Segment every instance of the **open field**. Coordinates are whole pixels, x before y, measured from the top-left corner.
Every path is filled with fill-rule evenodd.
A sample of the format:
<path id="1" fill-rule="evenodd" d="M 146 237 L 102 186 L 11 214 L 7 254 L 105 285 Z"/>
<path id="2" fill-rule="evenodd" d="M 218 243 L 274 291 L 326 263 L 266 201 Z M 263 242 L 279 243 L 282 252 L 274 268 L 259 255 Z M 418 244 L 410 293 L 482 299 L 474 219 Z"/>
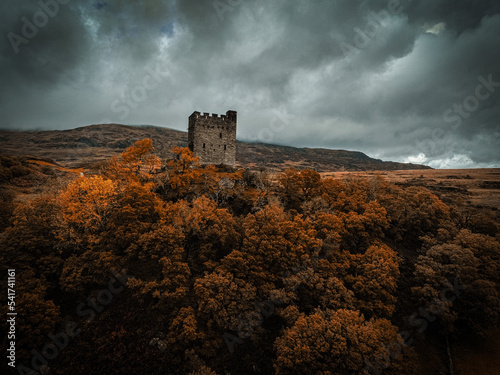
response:
<path id="1" fill-rule="evenodd" d="M 483 208 L 495 211 L 500 210 L 500 168 L 493 168 L 491 169 L 435 169 L 413 170 L 379 171 L 349 172 L 337 172 L 323 173 L 322 176 L 329 176 L 342 179 L 352 177 L 374 177 L 379 176 L 389 181 L 401 186 L 423 186 L 429 189 L 447 203 L 458 203 L 458 202 L 478 208 Z"/>

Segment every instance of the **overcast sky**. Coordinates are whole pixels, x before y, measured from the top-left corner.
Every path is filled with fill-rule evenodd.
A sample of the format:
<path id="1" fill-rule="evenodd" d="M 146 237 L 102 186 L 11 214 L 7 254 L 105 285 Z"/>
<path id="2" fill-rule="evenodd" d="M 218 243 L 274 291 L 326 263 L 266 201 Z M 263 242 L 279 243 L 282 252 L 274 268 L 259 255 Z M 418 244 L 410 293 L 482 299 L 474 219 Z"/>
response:
<path id="1" fill-rule="evenodd" d="M 385 160 L 419 162 L 435 167 L 500 167 L 500 1 L 496 0 L 215 0 L 109 0 L 105 1 L 79 0 L 5 0 L 0 3 L 1 50 L 0 65 L 0 128 L 25 129 L 64 129 L 99 123 L 148 124 L 187 130 L 187 118 L 193 111 L 223 113 L 230 109 L 238 111 L 238 139 L 298 146 L 357 150 Z"/>

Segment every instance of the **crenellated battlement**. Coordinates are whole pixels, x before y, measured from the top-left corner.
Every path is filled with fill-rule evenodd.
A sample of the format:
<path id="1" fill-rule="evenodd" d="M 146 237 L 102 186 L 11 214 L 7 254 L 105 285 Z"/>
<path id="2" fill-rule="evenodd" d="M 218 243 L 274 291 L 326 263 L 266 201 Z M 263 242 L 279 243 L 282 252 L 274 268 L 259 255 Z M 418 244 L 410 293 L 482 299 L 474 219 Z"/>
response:
<path id="1" fill-rule="evenodd" d="M 195 111 L 189 117 L 188 146 L 195 154 L 201 158 L 201 162 L 205 164 L 222 164 L 235 165 L 237 111 L 228 110 L 225 115 Z"/>
<path id="2" fill-rule="evenodd" d="M 206 113 L 195 111 L 195 113 L 194 111 L 190 117 L 191 118 L 192 117 L 202 119 L 209 119 L 226 121 L 227 120 L 236 120 L 236 111 L 227 111 L 226 114 Z"/>

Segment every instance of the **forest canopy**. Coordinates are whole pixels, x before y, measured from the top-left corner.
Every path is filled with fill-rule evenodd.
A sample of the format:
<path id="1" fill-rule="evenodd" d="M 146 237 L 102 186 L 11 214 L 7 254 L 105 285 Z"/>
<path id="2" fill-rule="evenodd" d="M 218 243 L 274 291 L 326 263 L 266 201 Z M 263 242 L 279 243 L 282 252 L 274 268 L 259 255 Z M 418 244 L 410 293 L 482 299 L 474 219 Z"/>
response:
<path id="1" fill-rule="evenodd" d="M 380 177 L 348 179 L 325 178 L 314 170 L 289 169 L 276 175 L 222 166 L 205 166 L 186 148 L 174 148 L 175 158 L 163 161 L 155 155 L 152 141 L 145 138 L 114 158 L 64 184 L 56 184 L 29 200 L 7 200 L 13 209 L 2 214 L 3 229 L 0 235 L 2 272 L 16 268 L 18 283 L 18 373 L 47 371 L 51 374 L 272 374 L 418 374 L 420 357 L 413 343 L 430 335 L 438 339 L 459 341 L 470 336 L 485 336 L 500 320 L 500 249 L 498 224 L 492 221 L 481 232 L 457 210 L 423 187 L 404 188 L 391 184 Z M 79 327 L 52 359 L 46 349 L 70 321 Z"/>

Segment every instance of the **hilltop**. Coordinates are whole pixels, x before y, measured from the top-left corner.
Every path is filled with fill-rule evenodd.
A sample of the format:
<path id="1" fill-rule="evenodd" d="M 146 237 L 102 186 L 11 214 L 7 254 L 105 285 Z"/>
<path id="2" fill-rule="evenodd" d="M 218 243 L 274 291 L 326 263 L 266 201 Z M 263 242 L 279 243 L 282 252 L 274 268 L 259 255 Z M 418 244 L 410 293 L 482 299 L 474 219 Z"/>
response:
<path id="1" fill-rule="evenodd" d="M 37 131 L 20 131 L 0 130 L 1 153 L 16 155 L 28 155 L 51 160 L 69 168 L 86 168 L 97 162 L 119 154 L 136 141 L 145 138 L 152 138 L 156 152 L 162 158 L 171 157 L 170 150 L 176 146 L 187 147 L 187 132 L 162 127 L 150 126 L 131 126 L 115 124 L 102 124 L 85 126 L 67 130 Z M 343 171 L 388 170 L 431 169 L 428 166 L 387 161 L 372 158 L 361 152 L 353 151 L 293 147 L 259 143 L 249 143 L 238 141 L 236 159 L 238 165 L 253 169 L 266 168 L 272 171 L 280 171 L 290 167 L 308 168 L 323 172 Z"/>

